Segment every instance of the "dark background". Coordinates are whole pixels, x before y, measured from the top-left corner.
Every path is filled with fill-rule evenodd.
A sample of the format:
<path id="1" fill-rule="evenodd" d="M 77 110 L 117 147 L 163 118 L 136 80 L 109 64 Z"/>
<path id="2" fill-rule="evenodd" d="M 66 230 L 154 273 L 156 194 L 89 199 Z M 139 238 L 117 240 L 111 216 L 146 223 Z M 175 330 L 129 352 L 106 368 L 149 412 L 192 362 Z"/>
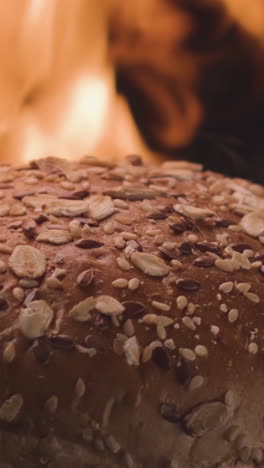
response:
<path id="1" fill-rule="evenodd" d="M 171 65 L 169 72 L 162 65 L 164 57 L 160 57 L 160 67 L 158 57 L 153 58 L 150 33 L 140 30 L 132 24 L 129 32 L 121 33 L 120 27 L 112 29 L 110 38 L 114 46 L 122 44 L 115 56 L 117 71 L 117 87 L 128 99 L 134 116 L 145 139 L 152 150 L 173 158 L 183 158 L 203 163 L 206 167 L 232 176 L 245 177 L 264 184 L 264 49 L 260 40 L 247 32 L 234 19 L 229 18 L 221 1 L 183 0 L 164 0 L 168 5 L 170 13 L 176 16 L 181 8 L 190 18 L 193 26 L 191 30 L 181 41 L 180 48 L 195 65 L 198 72 L 196 77 L 192 80 L 193 92 L 201 103 L 203 110 L 203 117 L 195 131 L 192 140 L 182 144 L 166 140 L 158 130 L 163 125 L 177 125 L 166 113 L 163 103 L 151 94 L 155 80 L 154 89 L 168 92 L 170 99 L 180 111 L 183 117 L 187 111 L 182 93 L 182 71 L 179 79 L 179 69 L 182 65 L 175 60 L 180 46 L 173 43 L 174 39 L 169 42 L 165 32 L 159 39 L 161 46 L 164 40 L 164 53 Z M 152 30 L 155 37 L 155 23 Z M 189 80 L 186 71 L 186 83 Z M 167 30 L 168 36 L 173 31 Z"/>

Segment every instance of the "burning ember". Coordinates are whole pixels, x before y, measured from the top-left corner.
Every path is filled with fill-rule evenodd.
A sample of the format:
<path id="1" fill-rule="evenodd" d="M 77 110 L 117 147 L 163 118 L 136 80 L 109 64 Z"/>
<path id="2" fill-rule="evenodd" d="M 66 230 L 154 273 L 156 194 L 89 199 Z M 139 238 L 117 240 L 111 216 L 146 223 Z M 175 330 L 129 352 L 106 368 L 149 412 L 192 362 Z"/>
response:
<path id="1" fill-rule="evenodd" d="M 250 145 L 251 152 L 256 153 L 253 147 L 262 143 L 262 117 L 264 113 L 264 6 L 262 0 L 251 0 L 249 7 L 248 0 L 138 0 L 129 3 L 118 0 L 105 0 L 101 4 L 95 0 L 11 0 L 1 4 L 0 25 L 0 59 L 2 63 L 0 81 L 0 137 L 1 159 L 5 161 L 20 161 L 50 154 L 72 158 L 91 153 L 110 158 L 130 152 L 143 154 L 147 158 L 159 160 L 162 155 L 199 160 L 214 169 L 249 175 L 243 151 L 246 145 Z"/>

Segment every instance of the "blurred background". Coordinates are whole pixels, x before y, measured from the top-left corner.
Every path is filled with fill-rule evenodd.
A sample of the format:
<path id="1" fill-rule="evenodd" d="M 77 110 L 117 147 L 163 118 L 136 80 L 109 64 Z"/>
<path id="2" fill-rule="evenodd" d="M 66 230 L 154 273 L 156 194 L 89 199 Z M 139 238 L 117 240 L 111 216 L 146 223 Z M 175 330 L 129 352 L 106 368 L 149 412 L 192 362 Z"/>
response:
<path id="1" fill-rule="evenodd" d="M 108 0 L 9 0 L 0 4 L 0 160 L 4 162 L 23 162 L 33 158 L 49 155 L 77 158 L 85 154 L 95 154 L 103 158 L 117 159 L 128 153 L 142 153 L 146 159 L 157 162 L 165 158 L 183 158 L 203 163 L 207 168 L 264 183 L 264 4 L 262 0 Z"/>

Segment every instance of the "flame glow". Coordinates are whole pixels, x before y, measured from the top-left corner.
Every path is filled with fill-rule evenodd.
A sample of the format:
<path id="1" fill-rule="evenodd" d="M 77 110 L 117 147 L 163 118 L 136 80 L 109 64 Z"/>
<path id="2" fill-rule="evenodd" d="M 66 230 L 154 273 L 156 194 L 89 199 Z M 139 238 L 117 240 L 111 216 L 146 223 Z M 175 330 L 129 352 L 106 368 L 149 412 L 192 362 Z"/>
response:
<path id="1" fill-rule="evenodd" d="M 231 14 L 247 31 L 256 36 L 264 40 L 264 19 L 263 0 L 254 0 L 249 2 L 248 0 L 223 0 L 226 6 Z"/>
<path id="2" fill-rule="evenodd" d="M 157 125 L 153 132 L 170 145 L 183 144 L 191 140 L 193 134 L 203 117 L 204 111 L 194 92 L 195 81 L 197 77 L 195 57 L 185 56 L 181 48 L 182 41 L 193 28 L 193 21 L 177 2 L 158 0 L 136 0 L 130 3 L 118 0 L 31 0 L 10 0 L 0 3 L 0 61 L 1 65 L 0 84 L 0 159 L 6 161 L 26 160 L 49 154 L 73 158 L 88 152 L 109 157 L 115 154 L 119 157 L 126 152 L 143 153 L 146 158 L 154 156 L 144 143 L 125 98 L 117 94 L 115 83 L 114 54 L 110 55 L 108 30 L 111 16 L 116 15 L 115 27 L 120 29 L 121 45 L 125 65 L 136 64 L 136 78 L 152 102 L 158 116 Z M 225 4 L 230 14 L 246 30 L 264 41 L 264 11 L 263 0 L 237 0 L 212 0 L 217 4 Z M 171 69 L 177 70 L 179 101 L 184 101 L 186 109 L 185 117 L 168 93 Z M 158 77 L 156 88 L 151 77 L 140 73 L 148 59 Z M 137 47 L 133 35 L 135 25 L 138 25 L 139 37 L 145 47 Z M 160 90 L 160 77 L 163 81 L 163 94 Z"/>
<path id="3" fill-rule="evenodd" d="M 53 117 L 53 128 L 49 129 L 47 125 L 42 126 L 32 118 L 27 126 L 27 137 L 24 144 L 25 159 L 29 160 L 35 157 L 36 154 L 57 154 L 66 157 L 73 158 L 94 150 L 99 143 L 107 123 L 110 106 L 111 96 L 107 80 L 102 77 L 95 76 L 86 74 L 88 75 L 81 75 L 75 83 L 72 83 L 64 97 L 58 96 L 58 109 L 54 111 L 56 118 Z"/>

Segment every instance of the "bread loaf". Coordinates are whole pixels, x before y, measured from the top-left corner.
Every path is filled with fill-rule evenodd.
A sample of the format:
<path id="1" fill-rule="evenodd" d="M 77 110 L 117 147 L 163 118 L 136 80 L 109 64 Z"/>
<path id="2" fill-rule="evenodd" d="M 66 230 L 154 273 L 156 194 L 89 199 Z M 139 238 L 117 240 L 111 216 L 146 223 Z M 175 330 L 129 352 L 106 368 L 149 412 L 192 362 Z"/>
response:
<path id="1" fill-rule="evenodd" d="M 34 161 L 24 167 L 0 166 L 0 356 L 0 417 L 1 433 L 0 468 L 94 468 L 250 468 L 263 467 L 264 433 L 264 364 L 263 360 L 264 294 L 264 188 L 244 180 L 227 179 L 222 175 L 203 171 L 199 165 L 178 161 L 151 167 L 144 165 L 138 156 L 129 156 L 117 167 L 86 156 L 78 163 L 50 157 Z"/>

